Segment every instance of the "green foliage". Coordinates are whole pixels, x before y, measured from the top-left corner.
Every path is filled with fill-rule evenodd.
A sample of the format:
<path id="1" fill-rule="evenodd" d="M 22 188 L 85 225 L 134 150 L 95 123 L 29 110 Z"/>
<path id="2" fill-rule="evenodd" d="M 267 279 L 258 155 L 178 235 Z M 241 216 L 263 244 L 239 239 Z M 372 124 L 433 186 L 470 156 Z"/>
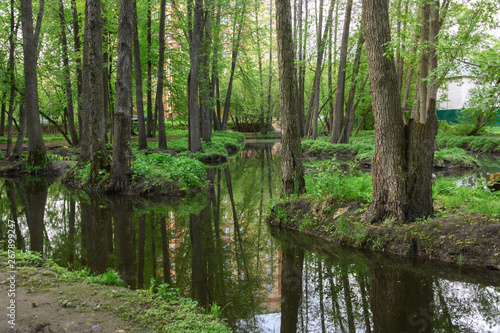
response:
<path id="1" fill-rule="evenodd" d="M 114 270 L 110 268 L 108 268 L 108 269 L 105 273 L 98 275 L 92 275 L 86 278 L 87 281 L 91 283 L 95 283 L 107 285 L 122 286 L 124 285 L 124 281 L 119 277 L 119 273 Z"/>
<path id="2" fill-rule="evenodd" d="M 206 168 L 201 162 L 184 156 L 177 157 L 173 157 L 165 153 L 158 153 L 146 155 L 142 153 L 136 153 L 131 165 L 133 172 L 132 181 L 137 181 L 141 178 L 148 180 L 154 181 L 159 179 L 176 181 L 179 182 L 180 186 L 188 189 L 195 188 L 200 188 L 204 186 L 206 177 Z"/>
<path id="3" fill-rule="evenodd" d="M 475 152 L 486 153 L 496 153 L 500 152 L 500 138 L 491 137 L 475 136 L 466 136 L 460 133 L 460 126 L 453 127 L 455 128 L 450 127 L 447 132 L 439 132 L 436 138 L 436 142 L 439 149 L 446 148 L 461 148 L 470 150 Z M 488 133 L 484 134 L 488 136 L 492 134 Z"/>
<path id="4" fill-rule="evenodd" d="M 331 160 L 319 162 L 313 169 L 307 172 L 305 177 L 306 183 L 307 193 L 317 197 L 324 197 L 331 196 L 345 200 L 358 200 L 362 202 L 370 202 L 372 194 L 372 182 L 370 174 L 358 172 L 350 173 L 343 170 Z"/>

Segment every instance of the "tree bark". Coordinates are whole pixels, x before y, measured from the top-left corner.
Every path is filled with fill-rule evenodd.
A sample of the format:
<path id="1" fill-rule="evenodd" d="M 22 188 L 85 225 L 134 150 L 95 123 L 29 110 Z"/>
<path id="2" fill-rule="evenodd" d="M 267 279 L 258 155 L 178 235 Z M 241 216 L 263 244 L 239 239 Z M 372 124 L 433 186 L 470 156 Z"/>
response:
<path id="1" fill-rule="evenodd" d="M 297 102 L 295 68 L 294 62 L 293 45 L 291 26 L 291 12 L 289 0 L 276 0 L 276 6 L 278 62 L 280 82 L 280 107 L 282 134 L 281 142 L 282 144 L 282 157 L 281 161 L 282 171 L 282 183 L 281 188 L 282 196 L 288 196 L 295 193 L 305 193 L 304 169 L 302 162 L 302 153 L 300 139 L 300 130 L 298 126 L 298 114 L 296 111 Z"/>
<path id="2" fill-rule="evenodd" d="M 354 102 L 358 83 L 359 66 L 361 61 L 361 57 L 364 41 L 364 36 L 361 30 L 360 32 L 353 68 L 351 83 L 351 88 L 349 92 L 347 104 L 346 109 L 346 117 L 340 133 L 339 139 L 340 143 L 349 143 L 349 139 L 351 134 L 355 118 L 355 111 L 356 107 Z M 362 30 L 362 26 L 360 29 Z"/>
<path id="3" fill-rule="evenodd" d="M 238 31 L 235 39 L 233 39 L 233 45 L 231 63 L 231 70 L 229 82 L 224 105 L 224 112 L 222 122 L 222 130 L 227 130 L 227 123 L 229 118 L 230 104 L 235 71 L 237 58 L 239 51 L 240 42 L 241 38 L 241 34 L 243 23 L 243 19 L 246 13 L 246 3 L 244 3 L 241 15 L 242 20 L 239 23 L 238 27 Z M 236 30 L 236 25 L 237 21 L 236 18 L 232 29 Z"/>
<path id="4" fill-rule="evenodd" d="M 144 117 L 143 98 L 142 72 L 141 68 L 140 51 L 140 47 L 138 35 L 137 12 L 137 0 L 133 0 L 133 30 L 134 56 L 135 74 L 136 96 L 136 102 L 138 122 L 138 132 L 139 136 L 138 149 L 140 150 L 147 149 L 147 145 L 145 123 Z"/>
<path id="5" fill-rule="evenodd" d="M 148 28 L 147 33 L 147 50 L 148 54 L 147 69 L 147 75 L 148 79 L 147 84 L 147 127 L 146 129 L 147 133 L 147 137 L 154 137 L 153 129 L 154 127 L 153 119 L 152 102 L 152 65 L 151 56 L 152 40 L 151 23 L 152 25 L 151 18 L 151 0 L 148 0 L 148 7 L 147 16 L 148 14 L 147 23 Z"/>
<path id="6" fill-rule="evenodd" d="M 373 194 L 371 205 L 365 213 L 365 219 L 371 222 L 379 221 L 392 214 L 398 221 L 405 221 L 408 202 L 406 191 L 405 131 L 400 109 L 400 98 L 398 90 L 398 85 L 394 60 L 386 55 L 386 46 L 390 41 L 390 33 L 388 7 L 388 0 L 363 0 L 363 11 L 364 31 L 366 42 L 372 102 L 375 121 L 375 152 L 372 164 Z"/>
<path id="7" fill-rule="evenodd" d="M 116 99 L 116 103 L 114 119 L 114 127 L 113 156 L 111 167 L 111 172 L 107 189 L 111 191 L 122 191 L 127 187 L 129 178 L 132 173 L 131 168 L 131 150 L 130 146 L 131 134 L 132 69 L 133 19 L 133 9 L 132 0 L 120 0 L 119 7 L 117 64 Z"/>
<path id="8" fill-rule="evenodd" d="M 327 21 L 323 33 L 323 37 L 319 36 L 318 45 L 318 51 L 315 76 L 314 106 L 313 127 L 313 131 L 312 135 L 314 140 L 317 139 L 318 133 L 319 104 L 319 98 L 321 81 L 322 67 L 323 58 L 326 47 L 326 43 L 328 39 L 330 28 L 332 24 L 332 16 L 333 10 L 335 6 L 332 0 L 329 10 Z"/>
<path id="9" fill-rule="evenodd" d="M 106 120 L 104 116 L 103 68 L 102 67 L 103 62 L 102 41 L 101 5 L 100 0 L 87 0 L 86 11 L 85 25 L 83 65 L 83 83 L 82 100 L 86 101 L 82 104 L 83 108 L 81 136 L 81 160 L 86 161 L 91 160 L 91 172 L 89 176 L 89 181 L 93 181 L 99 174 L 100 169 L 109 169 L 109 160 L 106 149 L 106 140 L 105 136 L 106 126 Z"/>
<path id="10" fill-rule="evenodd" d="M 77 88 L 78 112 L 79 112 L 78 119 L 80 135 L 81 137 L 82 125 L 81 117 L 82 107 L 83 78 L 82 75 L 81 52 L 81 43 L 79 30 L 79 22 L 77 10 L 76 5 L 76 0 L 71 0 L 72 23 L 73 27 L 74 45 L 75 52 L 77 56 L 75 60 L 76 64 Z"/>
<path id="11" fill-rule="evenodd" d="M 59 13 L 61 32 L 61 41 L 63 56 L 64 79 L 65 83 L 66 95 L 66 100 L 69 130 L 71 138 L 71 144 L 74 146 L 78 145 L 78 135 L 75 128 L 74 118 L 73 99 L 71 83 L 70 78 L 70 72 L 68 54 L 68 49 L 66 33 L 66 23 L 64 13 L 64 9 L 63 0 L 59 0 Z"/>
<path id="12" fill-rule="evenodd" d="M 14 28 L 15 23 L 14 22 L 14 0 L 11 0 L 11 5 L 10 22 L 11 32 L 9 36 L 9 71 L 10 91 L 9 102 L 7 138 L 7 152 L 6 156 L 9 157 L 12 153 L 12 146 L 13 124 L 14 101 L 16 88 L 15 83 L 15 62 L 14 55 L 15 49 L 14 38 L 14 34 L 17 33 L 17 29 Z"/>
<path id="13" fill-rule="evenodd" d="M 28 151 L 29 152 L 27 164 L 33 166 L 43 166 L 46 162 L 46 151 L 42 135 L 39 114 L 37 75 L 36 69 L 37 65 L 37 53 L 38 37 L 41 25 L 41 17 L 43 14 L 42 6 L 43 0 L 40 1 L 40 10 L 37 21 L 37 25 L 34 33 L 32 18 L 32 5 L 31 0 L 21 0 L 22 27 L 23 39 L 24 61 L 25 89 L 25 103 L 27 118 L 27 126 L 29 133 Z"/>
<path id="14" fill-rule="evenodd" d="M 353 0 L 348 0 L 345 14 L 344 25 L 341 44 L 341 50 L 339 64 L 337 83 L 337 88 L 335 100 L 333 119 L 333 123 L 330 143 L 339 143 L 341 126 L 344 119 L 344 105 L 345 83 L 347 55 L 348 41 L 352 8 Z"/>
<path id="15" fill-rule="evenodd" d="M 159 52 L 158 75 L 157 87 L 156 102 L 157 109 L 158 115 L 158 129 L 159 149 L 167 149 L 166 134 L 165 130 L 164 107 L 163 100 L 164 78 L 164 70 L 165 48 L 165 20 L 166 0 L 161 0 L 160 11 Z"/>
<path id="16" fill-rule="evenodd" d="M 192 152 L 202 151 L 201 140 L 200 116 L 198 98 L 199 67 L 200 61 L 200 52 L 202 36 L 202 19 L 203 5 L 202 0 L 195 0 L 193 19 L 193 24 L 191 38 L 190 53 L 191 69 L 190 67 L 189 88 L 189 149 Z"/>
<path id="17" fill-rule="evenodd" d="M 207 9 L 205 19 L 203 23 L 204 28 L 203 35 L 203 52 L 200 57 L 202 63 L 200 71 L 200 77 L 203 79 L 200 85 L 201 91 L 200 97 L 201 125 L 201 135 L 204 142 L 208 142 L 211 141 L 212 134 L 211 117 L 211 112 L 213 109 L 213 101 L 210 96 L 210 92 L 213 91 L 209 76 L 211 41 L 211 13 L 213 9 L 209 1 L 205 1 L 205 5 Z"/>

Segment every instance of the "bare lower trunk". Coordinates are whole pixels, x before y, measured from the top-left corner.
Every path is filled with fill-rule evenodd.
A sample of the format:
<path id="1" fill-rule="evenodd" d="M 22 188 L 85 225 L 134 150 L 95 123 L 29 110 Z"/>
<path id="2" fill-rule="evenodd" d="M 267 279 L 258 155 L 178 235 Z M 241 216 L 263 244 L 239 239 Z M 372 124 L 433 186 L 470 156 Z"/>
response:
<path id="1" fill-rule="evenodd" d="M 132 32 L 133 28 L 132 21 L 133 12 L 132 0 L 120 0 L 119 5 L 119 13 L 117 63 L 116 100 L 116 105 L 114 119 L 114 126 L 113 157 L 111 167 L 111 172 L 107 189 L 111 191 L 123 191 L 128 185 L 128 180 L 131 174 L 131 151 L 130 147 L 131 133 L 132 67 Z"/>
<path id="2" fill-rule="evenodd" d="M 156 103 L 158 115 L 158 127 L 159 149 L 167 149 L 164 115 L 163 93 L 164 85 L 164 70 L 165 48 L 165 16 L 166 0 L 162 0 L 160 7 L 160 30 L 159 51 L 158 74 L 157 90 L 156 99 Z"/>
<path id="3" fill-rule="evenodd" d="M 296 101 L 297 97 L 296 90 L 296 83 L 293 48 L 293 44 L 291 26 L 291 13 L 289 0 L 277 0 L 276 5 L 278 60 L 280 83 L 280 107 L 282 134 L 282 157 L 281 161 L 282 169 L 282 196 L 288 196 L 295 193 L 305 193 L 304 169 L 302 162 L 302 153 L 300 139 L 300 130 L 298 126 L 298 115 L 296 111 Z"/>
<path id="4" fill-rule="evenodd" d="M 28 165 L 35 166 L 41 166 L 45 165 L 46 159 L 46 152 L 41 129 L 39 113 L 37 78 L 36 65 L 37 67 L 37 53 L 38 37 L 41 21 L 41 14 L 38 18 L 37 26 L 34 33 L 32 18 L 32 4 L 30 0 L 21 0 L 22 27 L 23 39 L 25 87 L 25 104 L 27 119 L 27 128 L 29 133 L 28 152 L 29 150 L 28 161 Z"/>

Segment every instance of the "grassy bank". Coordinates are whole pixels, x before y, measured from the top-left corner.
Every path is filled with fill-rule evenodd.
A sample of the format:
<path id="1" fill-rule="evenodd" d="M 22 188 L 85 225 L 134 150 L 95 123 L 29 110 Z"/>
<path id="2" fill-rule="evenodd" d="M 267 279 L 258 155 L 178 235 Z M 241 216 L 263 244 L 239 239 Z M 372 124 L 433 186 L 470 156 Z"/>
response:
<path id="1" fill-rule="evenodd" d="M 176 291 L 164 285 L 146 290 L 135 291 L 122 287 L 123 283 L 116 272 L 111 270 L 101 275 L 92 275 L 87 271 L 69 271 L 41 258 L 38 254 L 15 252 L 17 276 L 15 281 L 16 297 L 16 331 L 22 331 L 48 327 L 53 332 L 65 331 L 74 332 L 92 331 L 99 332 L 118 332 L 122 330 L 128 332 L 230 332 L 220 317 L 220 309 L 216 306 L 211 307 L 208 312 L 197 306 L 195 301 L 180 297 Z M 0 251 L 0 281 L 7 281 L 7 271 L 12 270 L 6 266 L 9 253 Z M 7 296 L 7 283 L 0 285 L 3 294 Z M 9 300 L 4 296 L 1 303 L 6 307 Z"/>
<path id="2" fill-rule="evenodd" d="M 434 162 L 434 168 L 456 168 L 469 169 L 476 168 L 479 164 L 476 157 L 480 154 L 491 154 L 495 155 L 500 154 L 500 138 L 496 128 L 490 128 L 478 136 L 471 137 L 462 135 L 457 127 L 445 124 L 440 126 L 436 139 L 436 143 L 438 149 L 435 153 Z M 369 160 L 373 157 L 375 146 L 375 135 L 373 130 L 371 131 L 361 131 L 357 136 L 350 139 L 350 143 L 346 144 L 331 144 L 328 137 L 320 137 L 316 140 L 306 140 L 302 141 L 302 148 L 304 156 L 309 157 L 321 157 L 325 158 L 334 156 L 344 159 L 359 161 L 370 164 Z"/>
<path id="3" fill-rule="evenodd" d="M 458 264 L 467 264 L 500 269 L 500 192 L 492 192 L 484 187 L 486 181 L 482 180 L 470 187 L 461 186 L 464 180 L 459 178 L 451 179 L 442 178 L 436 180 L 433 189 L 434 197 L 435 217 L 416 221 L 412 223 L 400 224 L 393 219 L 389 218 L 379 225 L 371 225 L 361 221 L 361 216 L 371 200 L 371 175 L 355 171 L 349 173 L 326 161 L 309 169 L 306 178 L 307 195 L 277 204 L 272 208 L 268 222 L 272 225 L 300 231 L 327 239 L 335 243 L 408 256 L 416 256 L 429 259 L 435 259 Z"/>

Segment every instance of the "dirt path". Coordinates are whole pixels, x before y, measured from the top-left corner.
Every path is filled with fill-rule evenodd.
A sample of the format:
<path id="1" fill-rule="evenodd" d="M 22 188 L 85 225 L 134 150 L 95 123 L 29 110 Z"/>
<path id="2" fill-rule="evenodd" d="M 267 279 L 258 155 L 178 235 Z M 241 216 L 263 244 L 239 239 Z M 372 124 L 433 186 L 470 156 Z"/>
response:
<path id="1" fill-rule="evenodd" d="M 9 275 L 4 271 L 0 272 L 0 307 L 3 313 L 1 327 L 6 328 L 0 332 L 14 333 L 21 332 L 37 333 L 58 332 L 112 332 L 116 333 L 131 332 L 153 332 L 134 323 L 124 320 L 113 310 L 124 304 L 124 298 L 127 293 L 134 293 L 124 288 L 115 288 L 106 286 L 81 283 L 66 284 L 57 281 L 52 271 L 45 269 L 23 271 L 24 278 L 16 281 L 15 296 L 15 325 L 9 325 L 6 310 L 11 298 L 7 297 L 10 285 Z M 25 276 L 32 274 L 27 282 Z"/>

